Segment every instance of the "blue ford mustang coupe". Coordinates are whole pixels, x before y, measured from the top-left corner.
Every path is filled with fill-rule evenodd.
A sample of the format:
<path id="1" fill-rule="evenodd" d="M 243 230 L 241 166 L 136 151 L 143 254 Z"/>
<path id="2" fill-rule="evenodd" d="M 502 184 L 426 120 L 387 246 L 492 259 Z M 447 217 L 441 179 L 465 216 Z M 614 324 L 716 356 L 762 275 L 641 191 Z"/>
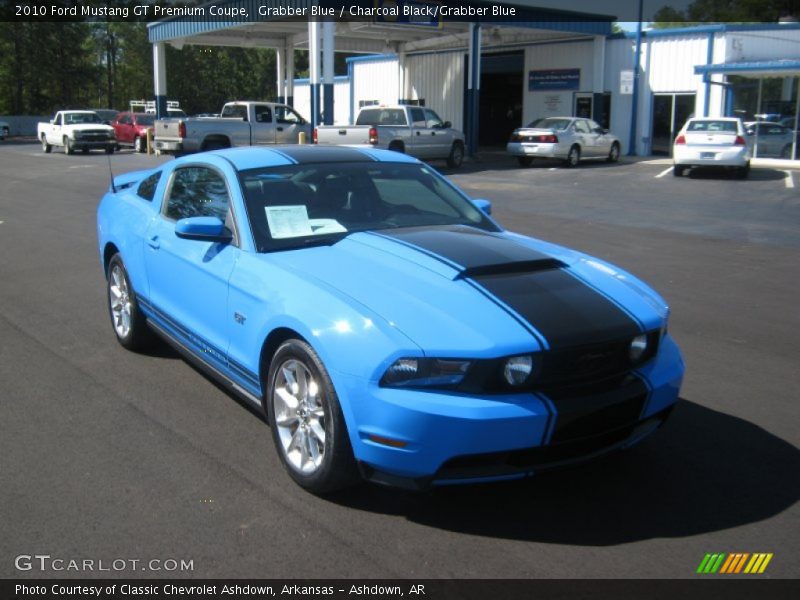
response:
<path id="1" fill-rule="evenodd" d="M 153 170 L 118 176 L 98 207 L 97 224 L 100 256 L 107 278 L 109 311 L 116 338 L 128 350 L 142 349 L 154 330 L 199 366 L 266 413 L 278 454 L 293 480 L 314 493 L 330 492 L 362 479 L 410 488 L 521 477 L 630 446 L 661 426 L 676 401 L 684 370 L 681 354 L 667 331 L 668 307 L 659 295 L 629 273 L 579 252 L 505 231 L 489 215 L 489 202 L 470 199 L 427 165 L 400 153 L 368 149 L 293 146 L 223 150 L 183 157 Z"/>

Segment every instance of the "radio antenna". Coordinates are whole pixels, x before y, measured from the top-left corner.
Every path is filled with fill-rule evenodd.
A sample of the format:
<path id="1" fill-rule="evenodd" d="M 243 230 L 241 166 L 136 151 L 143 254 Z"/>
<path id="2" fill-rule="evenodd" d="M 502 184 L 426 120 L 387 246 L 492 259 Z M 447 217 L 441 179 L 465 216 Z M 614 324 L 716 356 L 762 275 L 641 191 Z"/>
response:
<path id="1" fill-rule="evenodd" d="M 110 154 L 107 154 L 108 167 L 110 176 L 110 180 L 112 192 L 116 194 L 117 192 L 114 182 L 114 178 L 112 169 L 111 167 Z"/>

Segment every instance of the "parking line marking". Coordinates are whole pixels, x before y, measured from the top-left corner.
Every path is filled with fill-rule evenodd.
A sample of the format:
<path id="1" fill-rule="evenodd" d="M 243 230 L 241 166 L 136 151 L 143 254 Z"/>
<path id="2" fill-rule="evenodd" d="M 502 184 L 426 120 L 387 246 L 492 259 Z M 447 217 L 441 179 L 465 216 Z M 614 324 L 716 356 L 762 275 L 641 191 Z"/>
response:
<path id="1" fill-rule="evenodd" d="M 89 168 L 93 168 L 97 165 L 91 164 L 85 164 L 81 165 L 74 165 L 67 168 L 71 169 Z"/>
<path id="2" fill-rule="evenodd" d="M 657 175 L 656 174 L 655 178 L 659 178 L 663 177 L 669 173 L 673 170 L 673 166 L 670 166 L 670 167 L 666 169 Z"/>
<path id="3" fill-rule="evenodd" d="M 551 171 L 556 171 L 559 169 L 556 167 L 552 167 L 547 170 Z"/>
<path id="4" fill-rule="evenodd" d="M 785 187 L 788 189 L 793 189 L 795 186 L 793 178 L 792 171 L 788 170 L 784 170 L 783 172 L 784 172 L 786 176 L 784 179 Z"/>

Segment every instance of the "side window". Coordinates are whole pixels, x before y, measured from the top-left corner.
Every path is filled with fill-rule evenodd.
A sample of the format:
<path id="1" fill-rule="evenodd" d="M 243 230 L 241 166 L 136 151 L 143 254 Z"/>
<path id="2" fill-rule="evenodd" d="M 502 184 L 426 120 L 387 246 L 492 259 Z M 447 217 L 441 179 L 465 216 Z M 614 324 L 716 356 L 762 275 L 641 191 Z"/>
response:
<path id="1" fill-rule="evenodd" d="M 429 128 L 442 127 L 443 123 L 437 114 L 433 111 L 429 109 L 425 109 L 426 126 Z"/>
<path id="2" fill-rule="evenodd" d="M 265 105 L 256 105 L 254 108 L 255 118 L 256 123 L 272 123 L 272 112 L 270 107 Z"/>
<path id="3" fill-rule="evenodd" d="M 301 116 L 289 107 L 283 106 L 275 106 L 276 120 L 278 123 L 291 124 L 298 124 L 304 122 Z"/>
<path id="4" fill-rule="evenodd" d="M 419 108 L 409 108 L 410 116 L 412 121 L 412 125 L 416 127 L 426 127 L 426 122 L 424 113 L 423 109 Z"/>
<path id="5" fill-rule="evenodd" d="M 590 131 L 588 126 L 585 120 L 577 120 L 575 123 L 575 131 L 578 133 L 589 133 Z"/>
<path id="6" fill-rule="evenodd" d="M 198 216 L 214 216 L 225 222 L 230 202 L 226 185 L 222 176 L 212 169 L 205 167 L 186 167 L 176 170 L 173 178 L 165 211 L 166 217 L 175 220 Z"/>
<path id="7" fill-rule="evenodd" d="M 596 122 L 592 120 L 588 120 L 587 122 L 590 129 L 593 132 L 599 129 L 602 130 L 603 128 Z"/>
<path id="8" fill-rule="evenodd" d="M 137 189 L 137 195 L 143 199 L 149 201 L 153 200 L 156 188 L 161 176 L 161 172 L 159 171 L 149 176 L 142 181 Z"/>
<path id="9" fill-rule="evenodd" d="M 242 120 L 247 121 L 247 107 L 244 105 L 226 105 L 223 109 L 221 115 L 222 118 L 237 118 Z"/>
<path id="10" fill-rule="evenodd" d="M 126 125 L 131 123 L 131 119 L 130 115 L 125 114 L 120 117 L 118 121 L 121 124 L 126 124 Z"/>

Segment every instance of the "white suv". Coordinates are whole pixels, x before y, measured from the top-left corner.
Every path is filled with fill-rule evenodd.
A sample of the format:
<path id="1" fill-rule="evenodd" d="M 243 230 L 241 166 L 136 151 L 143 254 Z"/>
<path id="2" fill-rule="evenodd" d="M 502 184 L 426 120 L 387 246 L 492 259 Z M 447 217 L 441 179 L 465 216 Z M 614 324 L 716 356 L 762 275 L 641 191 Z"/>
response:
<path id="1" fill-rule="evenodd" d="M 747 178 L 750 167 L 751 152 L 743 124 L 740 119 L 720 117 L 708 118 L 690 118 L 676 137 L 673 148 L 674 175 L 679 178 L 688 167 L 718 167 L 735 169 L 740 178 Z"/>

